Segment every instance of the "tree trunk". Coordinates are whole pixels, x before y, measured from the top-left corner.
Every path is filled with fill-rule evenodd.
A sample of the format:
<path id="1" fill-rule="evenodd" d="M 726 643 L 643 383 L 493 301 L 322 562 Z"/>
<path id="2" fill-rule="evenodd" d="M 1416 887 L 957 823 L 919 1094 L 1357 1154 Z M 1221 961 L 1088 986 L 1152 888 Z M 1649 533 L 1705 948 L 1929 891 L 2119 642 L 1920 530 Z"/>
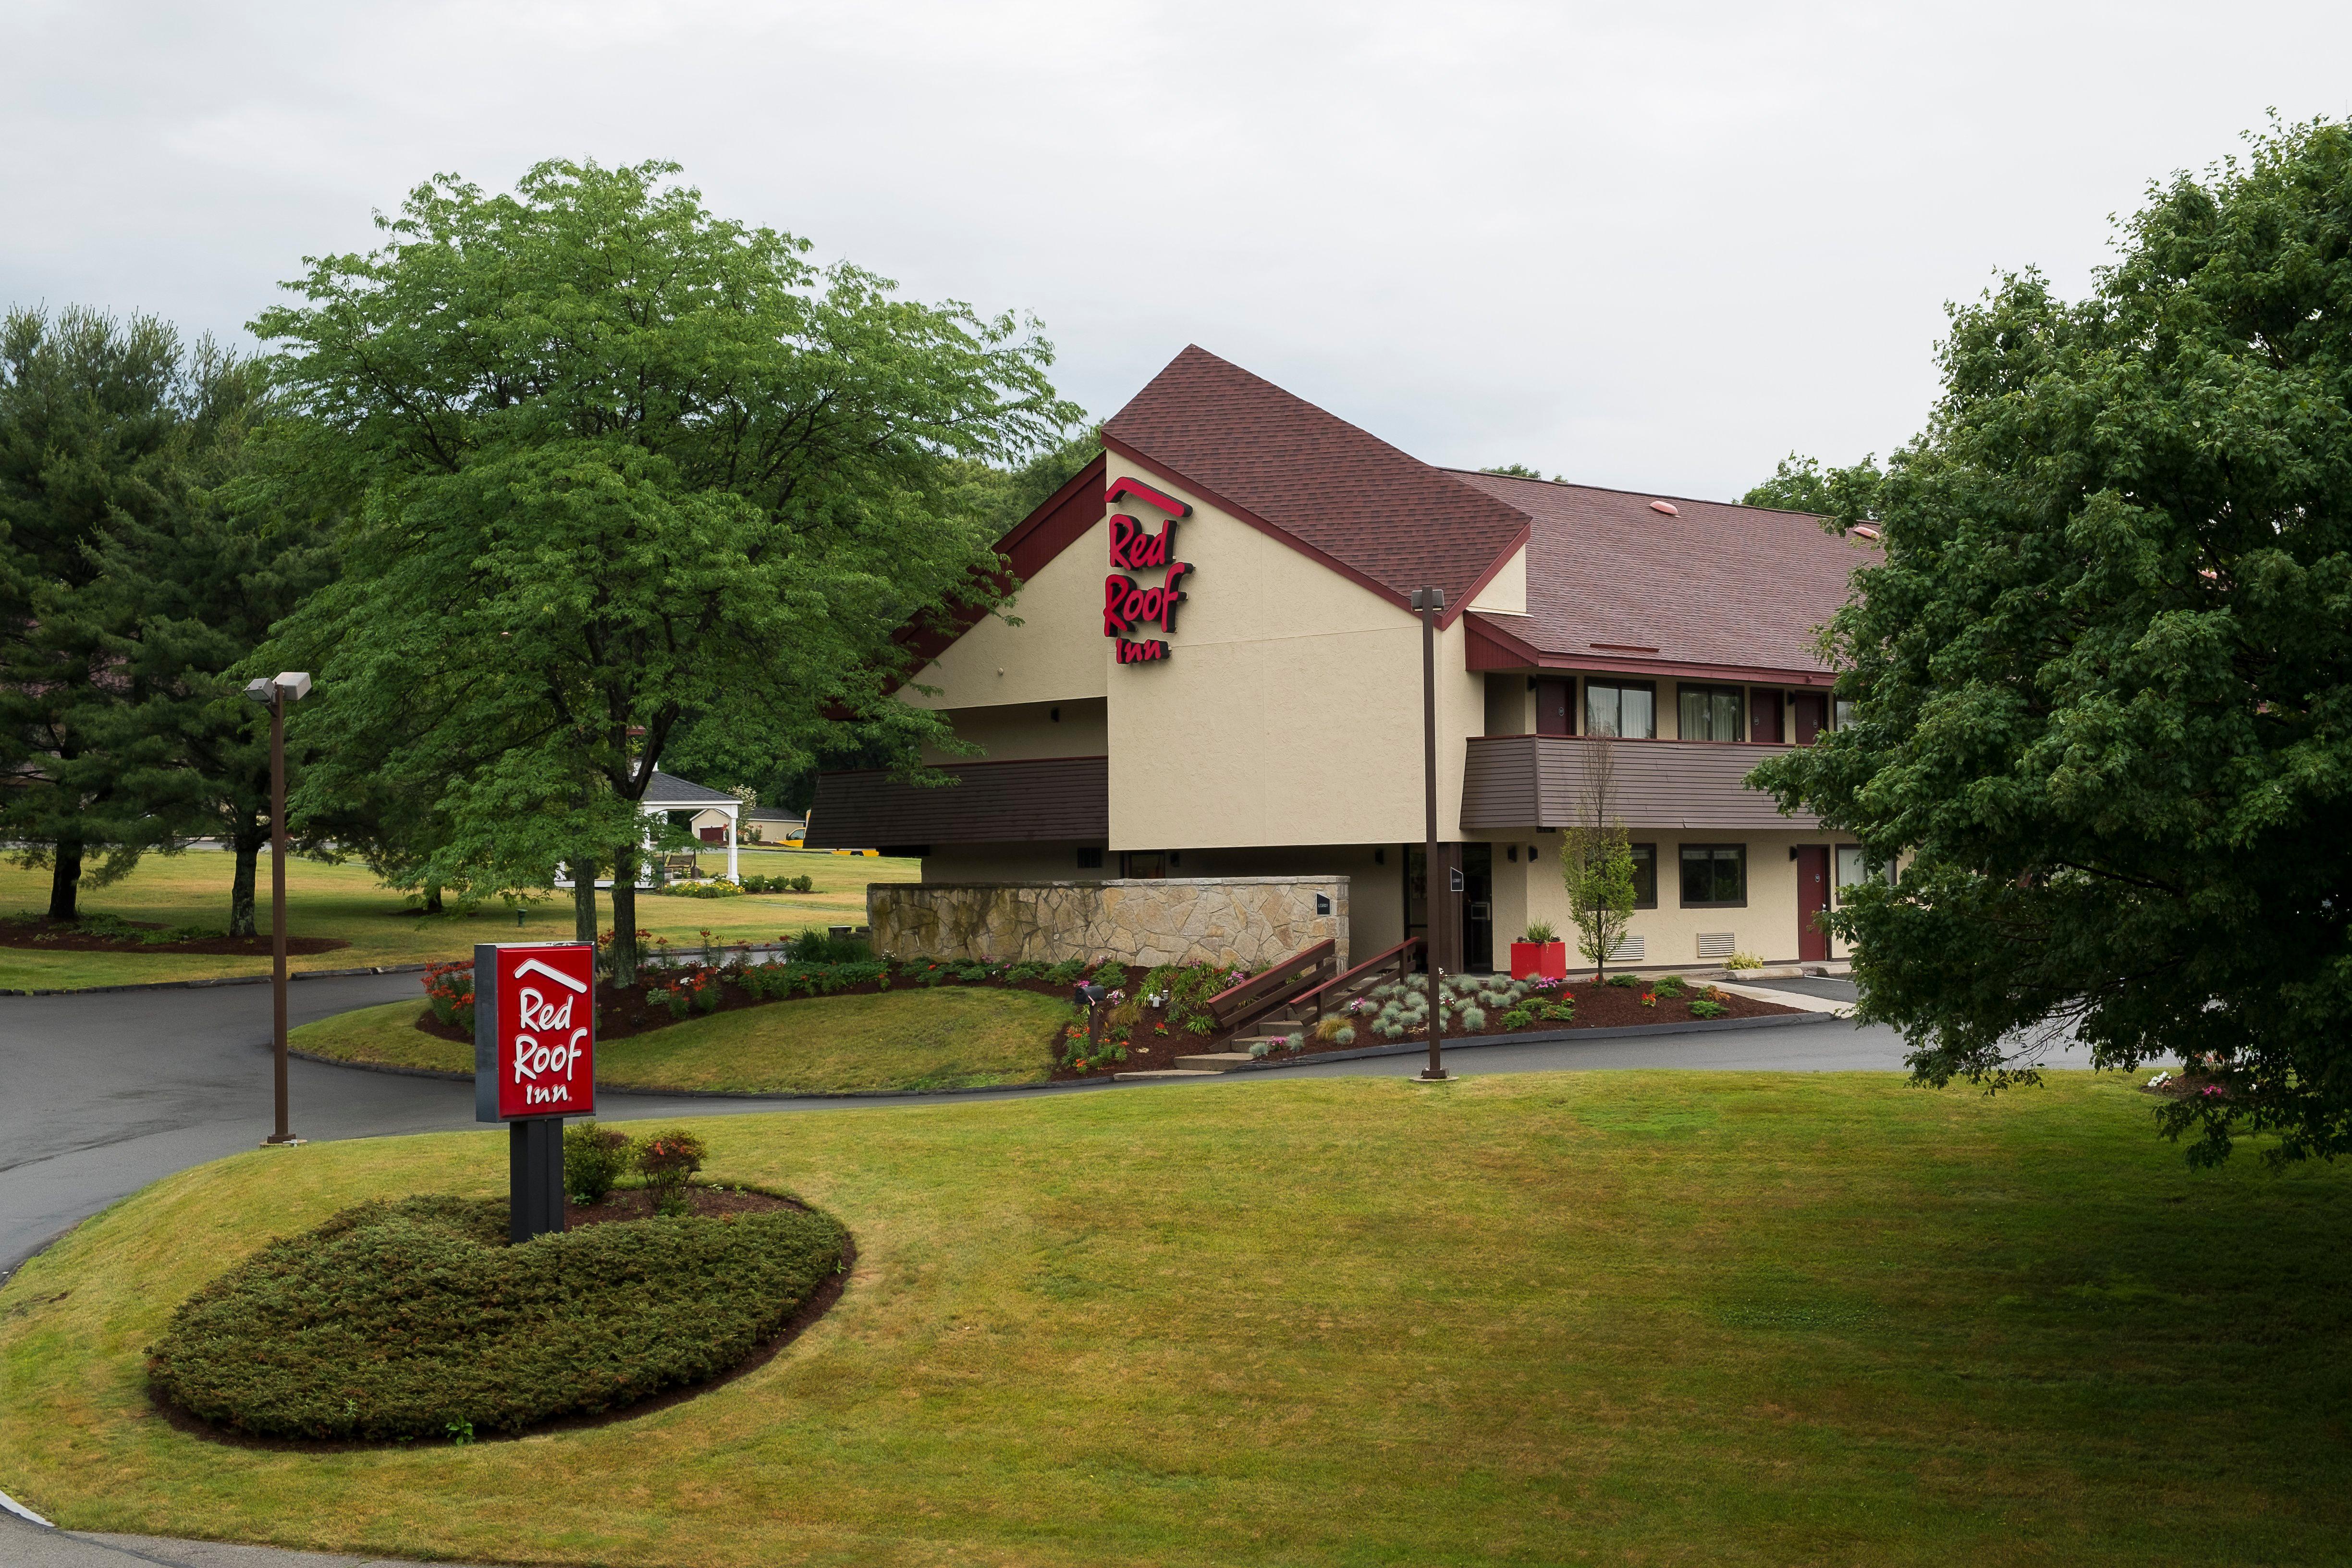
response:
<path id="1" fill-rule="evenodd" d="M 257 870 L 260 842 L 239 836 L 232 840 L 235 860 L 228 934 L 233 937 L 257 937 L 256 903 Z"/>
<path id="2" fill-rule="evenodd" d="M 634 844 L 619 847 L 613 860 L 613 885 L 611 903 L 615 935 L 613 949 L 613 983 L 616 989 L 633 985 L 637 978 L 638 960 L 635 921 L 635 898 L 639 850 Z"/>
<path id="3" fill-rule="evenodd" d="M 437 915 L 443 913 L 443 889 L 438 884 L 430 884 L 425 888 L 423 912 L 427 915 Z"/>
<path id="4" fill-rule="evenodd" d="M 596 879 L 595 863 L 592 858 L 575 857 L 571 867 L 574 886 L 575 937 L 578 942 L 593 943 L 597 937 L 595 884 Z"/>
<path id="5" fill-rule="evenodd" d="M 79 919 L 78 894 L 83 868 L 84 847 L 79 840 L 58 842 L 54 849 L 52 886 L 47 919 L 53 922 L 72 922 Z"/>

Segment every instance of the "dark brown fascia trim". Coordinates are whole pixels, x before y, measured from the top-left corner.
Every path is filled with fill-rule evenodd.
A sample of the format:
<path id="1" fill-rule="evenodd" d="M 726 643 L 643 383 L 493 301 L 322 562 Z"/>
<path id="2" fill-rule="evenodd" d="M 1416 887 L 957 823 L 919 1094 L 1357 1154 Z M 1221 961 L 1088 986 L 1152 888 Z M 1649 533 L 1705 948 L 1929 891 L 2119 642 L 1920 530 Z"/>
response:
<path id="1" fill-rule="evenodd" d="M 1441 629 L 1449 627 L 1468 611 L 1470 605 L 1499 573 L 1515 553 L 1531 546 L 1532 519 L 1527 518 L 1516 538 L 1490 563 L 1482 574 L 1472 583 L 1456 604 L 1441 615 L 1439 625 Z"/>
<path id="2" fill-rule="evenodd" d="M 1392 588 L 1318 549 L 1233 501 L 1106 434 L 1104 439 L 1106 449 L 1173 484 L 1185 488 L 1213 505 L 1322 565 L 1411 613 L 1411 595 Z"/>
<path id="3" fill-rule="evenodd" d="M 1082 487 L 1104 488 L 1107 476 L 1107 457 L 1100 454 L 997 542 L 996 552 L 1018 560 L 1026 552 L 1022 548 L 1066 500 L 1071 499 Z M 1030 568 L 1032 573 L 1084 535 L 1082 531 L 1050 542 Z"/>
<path id="4" fill-rule="evenodd" d="M 992 549 L 1005 564 L 989 580 L 1001 594 L 1010 580 L 1024 583 L 1090 530 L 1098 518 L 1050 533 L 1040 533 L 1060 508 L 1084 489 L 1104 487 L 1108 458 L 1100 454 L 998 541 Z M 983 619 L 989 611 L 976 607 L 958 609 L 943 627 L 929 631 L 902 630 L 895 640 L 916 658 L 918 669 L 932 661 Z M 913 677 L 891 677 L 885 685 L 885 696 L 894 692 Z"/>
<path id="5" fill-rule="evenodd" d="M 1773 668 L 1697 663 L 1659 658 L 1631 658 L 1593 654 L 1559 654 L 1540 650 L 1480 615 L 1474 628 L 1476 634 L 1522 658 L 1528 667 L 1537 668 L 1655 676 L 1675 679 L 1717 679 L 1746 684 L 1827 689 L 1838 679 L 1834 672 Z"/>

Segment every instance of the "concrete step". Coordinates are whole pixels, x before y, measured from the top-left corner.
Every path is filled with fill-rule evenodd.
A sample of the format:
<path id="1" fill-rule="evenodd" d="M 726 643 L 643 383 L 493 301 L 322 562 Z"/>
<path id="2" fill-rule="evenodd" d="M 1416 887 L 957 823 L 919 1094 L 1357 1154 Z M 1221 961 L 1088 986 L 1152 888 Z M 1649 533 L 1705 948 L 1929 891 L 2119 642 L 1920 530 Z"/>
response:
<path id="1" fill-rule="evenodd" d="M 1175 1059 L 1177 1068 L 1210 1072 L 1223 1072 L 1255 1059 L 1245 1050 L 1179 1056 Z"/>
<path id="2" fill-rule="evenodd" d="M 1185 1079 L 1220 1076 L 1223 1069 L 1210 1070 L 1167 1069 L 1145 1069 L 1141 1070 L 1117 1072 L 1111 1075 L 1114 1081 L 1130 1081 L 1165 1079 Z"/>

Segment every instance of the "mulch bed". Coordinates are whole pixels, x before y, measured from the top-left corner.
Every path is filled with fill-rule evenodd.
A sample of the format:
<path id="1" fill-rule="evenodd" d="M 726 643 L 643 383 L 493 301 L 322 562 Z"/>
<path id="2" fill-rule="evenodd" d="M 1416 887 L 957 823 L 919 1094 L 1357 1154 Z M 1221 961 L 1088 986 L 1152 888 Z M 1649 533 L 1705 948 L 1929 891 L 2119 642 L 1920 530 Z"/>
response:
<path id="1" fill-rule="evenodd" d="M 1702 987 L 1696 982 L 1683 999 L 1658 998 L 1648 1007 L 1640 1001 L 1650 983 L 1626 988 L 1579 981 L 1563 989 L 1577 1003 L 1573 1022 L 1540 1020 L 1523 1031 L 1505 1031 L 1497 1016 L 1490 1016 L 1481 1036 L 1571 1029 L 1686 1024 L 1694 1021 L 1688 1004 Z M 1225 1036 L 1191 1034 L 1171 1024 L 1163 1008 L 1145 1008 L 1130 1031 L 1127 1060 L 1103 1062 L 1084 1072 L 1063 1063 L 1059 1035 L 1055 1036 L 1051 1082 L 1097 1079 L 1114 1071 L 1172 1068 L 1177 1057 L 1227 1049 Z M 664 1006 L 646 1006 L 643 985 L 616 995 L 608 985 L 601 989 L 595 1037 L 607 1043 L 679 1024 Z M 1790 1014 L 1803 1010 L 1721 992 L 1725 1020 Z M 1318 1044 L 1310 1040 L 1299 1052 L 1281 1054 L 1276 1059 L 1289 1060 L 1330 1051 L 1425 1040 L 1425 1033 L 1387 1042 L 1360 1024 L 1353 1046 Z M 779 1004 L 756 997 L 722 973 L 717 1013 Z M 940 984 L 1019 990 L 1067 1001 L 1069 989 L 1044 983 L 964 982 L 950 979 Z M 415 1027 L 436 1038 L 470 1044 L 471 1035 L 438 1021 L 428 1006 L 420 1013 Z M 916 989 L 902 980 L 886 987 L 871 982 L 842 988 L 830 995 L 857 995 Z M 795 995 L 786 1003 L 811 999 Z"/>
<path id="2" fill-rule="evenodd" d="M 71 924 L 53 925 L 45 921 L 0 921 L 0 946 L 50 951 L 117 952 L 141 954 L 227 955 L 270 956 L 274 951 L 269 936 L 241 937 L 212 936 L 167 942 L 151 942 L 133 935 L 87 931 Z M 289 955 L 313 955 L 349 947 L 352 942 L 341 939 L 289 936 Z M 150 931 L 169 929 L 158 922 L 124 921 L 121 925 Z"/>

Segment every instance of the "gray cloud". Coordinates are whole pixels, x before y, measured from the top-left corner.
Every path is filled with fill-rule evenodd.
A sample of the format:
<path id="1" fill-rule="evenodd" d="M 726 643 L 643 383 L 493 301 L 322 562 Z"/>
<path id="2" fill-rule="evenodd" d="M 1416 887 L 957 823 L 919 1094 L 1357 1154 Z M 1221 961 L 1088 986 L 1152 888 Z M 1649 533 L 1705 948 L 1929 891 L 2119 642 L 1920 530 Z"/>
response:
<path id="1" fill-rule="evenodd" d="M 307 254 L 370 245 L 369 215 L 436 170 L 499 185 L 542 156 L 677 159 L 719 212 L 797 232 L 923 295 L 1042 315 L 1070 395 L 1107 414 L 1186 342 L 1198 342 L 1437 462 L 1532 462 L 1584 480 L 1716 498 L 1738 493 L 1792 447 L 1844 460 L 1913 433 L 1931 395 L 1944 300 L 1974 297 L 2000 268 L 2036 264 L 2078 291 L 2148 179 L 2228 154 L 2273 105 L 2289 119 L 2345 112 L 2352 11 L 2322 5 L 1960 5 L 1059 4 L 77 5 L 17 2 L 0 72 L 0 135 L 15 152 L 0 182 L 0 298 L 156 310 L 192 328 L 233 335 Z"/>

